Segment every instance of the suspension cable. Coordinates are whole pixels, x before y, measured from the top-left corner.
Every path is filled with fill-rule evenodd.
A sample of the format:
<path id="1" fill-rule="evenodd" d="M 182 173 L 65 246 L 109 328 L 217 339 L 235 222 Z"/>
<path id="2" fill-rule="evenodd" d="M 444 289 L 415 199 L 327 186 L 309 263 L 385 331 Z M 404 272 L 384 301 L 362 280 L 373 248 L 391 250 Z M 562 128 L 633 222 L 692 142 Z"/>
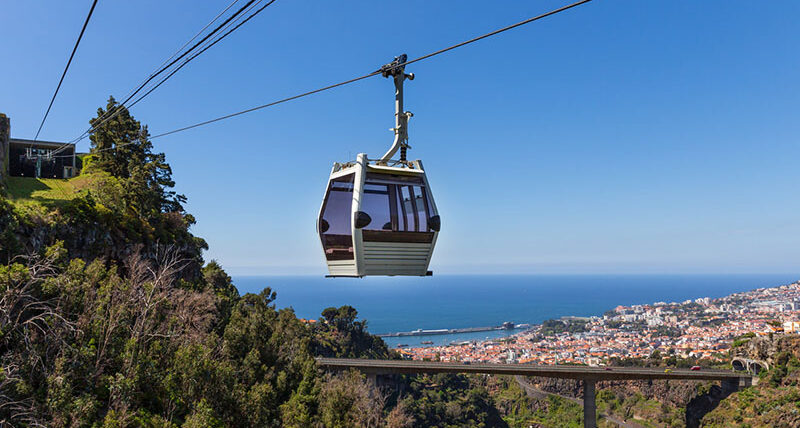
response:
<path id="1" fill-rule="evenodd" d="M 154 72 L 134 90 L 128 95 L 124 101 L 114 108 L 107 111 L 104 115 L 99 118 L 99 122 L 91 126 L 78 137 L 70 141 L 62 147 L 56 149 L 56 152 L 60 152 L 67 146 L 81 141 L 90 135 L 93 131 L 118 115 L 121 111 L 121 107 L 131 107 L 126 105 L 132 98 L 141 91 L 156 77 L 169 69 L 179 61 L 207 42 L 213 35 L 230 26 L 234 22 L 243 16 L 242 13 L 247 11 L 259 3 L 264 0 L 250 0 L 208 34 L 190 48 L 178 56 L 177 58 L 173 59 L 183 47 L 174 54 L 166 61 L 167 65 L 162 65 L 158 70 Z M 145 94 L 137 99 L 133 104 L 137 103 L 163 83 L 177 71 L 200 54 L 224 38 L 276 0 L 271 0 L 267 4 L 238 24 L 232 29 L 210 43 L 199 52 L 183 62 L 179 67 L 162 80 Z M 238 0 L 236 0 L 227 7 L 210 22 L 203 29 L 188 42 L 184 46 L 186 46 L 215 21 L 226 11 L 235 4 Z"/>
<path id="2" fill-rule="evenodd" d="M 241 115 L 301 98 L 318 93 L 353 83 L 381 74 L 385 70 L 383 68 L 367 74 L 337 83 L 254 107 L 215 118 L 176 129 L 149 137 L 150 141 L 151 140 L 224 120 Z M 582 0 L 496 30 L 450 46 L 402 63 L 394 65 L 392 69 L 425 60 L 435 56 L 472 43 L 536 21 L 587 3 L 593 0 Z M 96 150 L 95 153 L 113 149 L 114 148 L 105 148 L 107 149 Z M 123 143 L 115 147 L 119 147 L 133 143 Z"/>
<path id="3" fill-rule="evenodd" d="M 98 1 L 94 0 L 83 25 L 69 58 L 58 84 L 51 99 L 47 109 L 33 140 L 35 142 L 36 142 L 46 120 L 69 68 L 80 43 Z"/>
<path id="4" fill-rule="evenodd" d="M 349 84 L 380 74 L 382 70 L 378 70 L 371 73 L 341 82 L 272 102 L 247 109 L 173 130 L 150 137 L 151 140 L 227 119 L 244 114 L 290 101 Z M 433 52 L 394 66 L 393 68 L 398 68 L 410 64 L 428 59 L 432 57 L 449 51 L 475 42 L 536 21 L 584 4 L 593 0 L 582 0 L 551 11 L 499 29 L 468 40 Z"/>

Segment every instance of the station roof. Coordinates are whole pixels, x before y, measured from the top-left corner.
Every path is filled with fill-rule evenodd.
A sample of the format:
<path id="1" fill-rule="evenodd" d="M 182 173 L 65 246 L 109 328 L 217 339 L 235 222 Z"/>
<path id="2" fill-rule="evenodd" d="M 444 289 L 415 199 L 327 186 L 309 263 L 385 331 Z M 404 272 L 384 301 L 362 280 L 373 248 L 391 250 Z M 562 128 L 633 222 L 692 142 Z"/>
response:
<path id="1" fill-rule="evenodd" d="M 15 138 L 9 138 L 9 144 L 21 144 L 33 146 L 37 146 L 51 148 L 55 148 L 60 147 L 66 145 L 70 148 L 74 149 L 75 145 L 74 143 L 55 142 L 49 141 L 35 140 Z"/>

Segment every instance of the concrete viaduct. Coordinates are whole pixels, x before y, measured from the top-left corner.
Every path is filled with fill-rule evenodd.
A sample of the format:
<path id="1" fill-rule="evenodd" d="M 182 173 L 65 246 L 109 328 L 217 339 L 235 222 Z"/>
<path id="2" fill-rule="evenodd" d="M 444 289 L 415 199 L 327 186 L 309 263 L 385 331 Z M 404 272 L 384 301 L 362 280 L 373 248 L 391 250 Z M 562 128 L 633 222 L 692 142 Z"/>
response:
<path id="1" fill-rule="evenodd" d="M 584 388 L 584 427 L 596 428 L 595 383 L 599 381 L 616 380 L 703 380 L 720 380 L 725 388 L 737 389 L 751 384 L 751 375 L 740 372 L 705 369 L 701 370 L 625 367 L 608 367 L 568 366 L 509 364 L 433 362 L 424 361 L 317 358 L 319 367 L 328 370 L 341 370 L 356 369 L 372 377 L 381 374 L 453 373 L 533 376 L 581 380 Z"/>
<path id="2" fill-rule="evenodd" d="M 763 370 L 769 370 L 769 364 L 765 361 L 745 358 L 743 357 L 734 357 L 731 362 L 732 366 L 735 371 L 745 371 L 755 376 L 759 374 Z"/>

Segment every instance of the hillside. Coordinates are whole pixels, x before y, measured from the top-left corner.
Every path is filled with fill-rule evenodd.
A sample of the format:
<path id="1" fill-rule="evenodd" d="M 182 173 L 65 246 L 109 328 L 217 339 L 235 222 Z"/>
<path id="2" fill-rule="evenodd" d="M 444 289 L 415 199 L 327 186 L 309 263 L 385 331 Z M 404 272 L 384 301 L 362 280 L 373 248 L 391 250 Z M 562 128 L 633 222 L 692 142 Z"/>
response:
<path id="1" fill-rule="evenodd" d="M 529 398 L 512 378 L 449 376 L 399 377 L 383 381 L 380 390 L 356 373 L 333 376 L 317 371 L 314 356 L 393 358 L 383 341 L 370 335 L 354 307 L 328 308 L 314 324 L 300 322 L 291 310 L 275 308 L 275 294 L 268 288 L 258 295 L 239 296 L 230 279 L 217 263 L 202 261 L 203 241 L 189 232 L 193 218 L 187 213 L 158 210 L 144 218 L 127 193 L 136 188 L 101 169 L 88 169 L 83 176 L 70 180 L 14 180 L 7 199 L 0 197 L 0 249 L 5 265 L 0 267 L 1 312 L 12 315 L 21 302 L 36 309 L 3 318 L 1 342 L 0 421 L 11 426 L 157 426 L 161 427 L 240 426 L 542 426 L 581 426 L 580 405 L 562 397 Z M 610 416 L 600 420 L 600 426 L 616 426 L 611 417 L 650 427 L 685 426 L 687 409 L 706 426 L 797 426 L 800 340 L 788 336 L 773 340 L 766 338 L 737 341 L 736 352 L 774 364 L 757 385 L 727 397 L 715 410 L 702 404 L 716 392 L 710 384 L 651 382 L 617 382 L 598 385 L 598 412 Z M 578 384 L 543 379 L 534 382 L 540 389 L 574 397 L 582 396 Z M 647 361 L 621 361 L 617 364 L 653 364 Z"/>
<path id="2" fill-rule="evenodd" d="M 758 384 L 729 394 L 713 382 L 653 381 L 599 382 L 597 397 L 598 412 L 645 427 L 670 427 L 691 426 L 714 427 L 800 427 L 800 335 L 776 335 L 772 337 L 756 337 L 749 339 L 740 339 L 731 354 L 769 362 L 770 369 L 759 374 Z M 549 421 L 560 419 L 565 426 L 579 424 L 579 404 L 572 403 L 569 398 L 581 398 L 582 392 L 579 382 L 568 380 L 533 378 L 526 381 L 544 393 L 556 394 L 547 397 L 523 399 L 517 396 L 513 412 L 506 420 L 535 421 L 543 426 L 558 426 Z M 632 365 L 648 365 L 654 362 L 630 360 L 616 363 Z M 498 392 L 497 397 L 508 397 L 514 386 L 510 385 L 505 392 Z M 601 420 L 601 425 L 614 426 L 609 420 Z"/>
<path id="3" fill-rule="evenodd" d="M 291 308 L 276 308 L 276 294 L 266 285 L 261 293 L 241 295 L 220 265 L 202 258 L 207 242 L 191 233 L 195 218 L 182 208 L 186 198 L 175 193 L 170 168 L 163 153 L 153 153 L 145 128 L 123 109 L 119 121 L 111 121 L 90 137 L 94 149 L 122 146 L 87 156 L 80 176 L 70 180 L 11 179 L 5 194 L 0 196 L 0 427 L 208 427 L 473 427 L 580 426 L 582 414 L 579 404 L 569 398 L 582 396 L 577 383 L 531 378 L 537 388 L 560 396 L 532 397 L 514 378 L 452 375 L 386 377 L 375 384 L 356 372 L 332 374 L 318 370 L 314 357 L 398 358 L 379 337 L 370 335 L 355 307 L 327 307 L 313 323 L 298 319 Z M 716 407 L 720 389 L 707 383 L 663 382 L 610 382 L 598 384 L 598 407 L 602 426 L 613 426 L 624 419 L 642 426 L 692 426 L 698 420 L 706 426 L 799 426 L 800 339 L 789 337 L 738 340 L 734 352 L 769 361 L 771 369 L 763 373 L 760 384 L 732 395 Z M 615 361 L 615 365 L 693 365 L 698 361 L 660 359 Z M 112 98 L 107 109 L 118 106 Z"/>
<path id="4" fill-rule="evenodd" d="M 99 171 L 94 171 L 90 168 L 83 168 L 80 174 L 70 179 L 58 179 L 8 176 L 4 191 L 8 200 L 17 204 L 33 203 L 50 207 L 56 207 L 85 193 L 90 190 L 94 181 L 101 179 Z M 81 154 L 78 158 L 78 165 L 85 165 L 94 158 Z"/>
<path id="5" fill-rule="evenodd" d="M 719 406 L 702 419 L 702 426 L 715 427 L 741 426 L 746 427 L 795 427 L 800 426 L 800 334 L 754 338 L 735 350 L 737 354 L 748 358 L 764 360 L 771 365 L 770 369 L 759 374 L 758 384 L 744 389 L 731 395 L 721 402 Z"/>
<path id="6" fill-rule="evenodd" d="M 9 177 L 7 187 L 9 198 L 12 202 L 36 202 L 48 205 L 54 204 L 63 201 L 70 200 L 77 196 L 79 191 L 76 187 L 77 178 L 69 179 L 40 179 L 25 177 Z"/>
<path id="7" fill-rule="evenodd" d="M 266 286 L 260 293 L 240 295 L 230 278 L 216 262 L 202 259 L 206 243 L 190 231 L 195 218 L 182 208 L 186 198 L 172 191 L 171 170 L 163 153 L 153 153 L 146 129 L 122 107 L 117 119 L 98 127 L 90 138 L 95 154 L 87 158 L 80 177 L 70 180 L 12 179 L 0 197 L 0 427 L 233 427 L 470 426 L 495 426 L 502 423 L 486 392 L 472 388 L 462 376 L 441 379 L 451 385 L 446 391 L 427 381 L 402 377 L 393 381 L 394 389 L 380 390 L 358 373 L 331 375 L 317 369 L 314 357 L 396 358 L 380 338 L 370 335 L 354 307 L 327 308 L 313 324 L 298 319 L 291 308 L 275 308 L 276 293 Z M 92 122 L 119 105 L 112 99 Z M 407 393 L 393 396 L 391 390 Z"/>

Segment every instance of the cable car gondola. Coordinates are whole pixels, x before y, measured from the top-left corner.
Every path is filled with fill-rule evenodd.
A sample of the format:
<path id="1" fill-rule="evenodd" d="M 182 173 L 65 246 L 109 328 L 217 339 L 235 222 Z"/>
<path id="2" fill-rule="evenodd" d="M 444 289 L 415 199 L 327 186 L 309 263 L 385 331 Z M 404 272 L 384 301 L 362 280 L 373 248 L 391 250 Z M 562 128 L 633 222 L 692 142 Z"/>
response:
<path id="1" fill-rule="evenodd" d="M 362 153 L 352 162 L 334 163 L 318 218 L 317 227 L 329 272 L 329 277 L 360 277 L 372 275 L 389 275 L 421 276 L 432 275 L 428 268 L 441 223 L 424 168 L 420 160 L 406 161 L 408 145 L 407 125 L 412 113 L 403 111 L 403 83 L 406 78 L 413 80 L 413 74 L 404 74 L 404 65 L 407 59 L 405 53 L 380 69 L 384 77 L 393 77 L 396 90 L 395 102 L 396 114 L 395 138 L 392 147 L 380 159 L 372 160 Z M 400 160 L 390 160 L 400 149 Z"/>

